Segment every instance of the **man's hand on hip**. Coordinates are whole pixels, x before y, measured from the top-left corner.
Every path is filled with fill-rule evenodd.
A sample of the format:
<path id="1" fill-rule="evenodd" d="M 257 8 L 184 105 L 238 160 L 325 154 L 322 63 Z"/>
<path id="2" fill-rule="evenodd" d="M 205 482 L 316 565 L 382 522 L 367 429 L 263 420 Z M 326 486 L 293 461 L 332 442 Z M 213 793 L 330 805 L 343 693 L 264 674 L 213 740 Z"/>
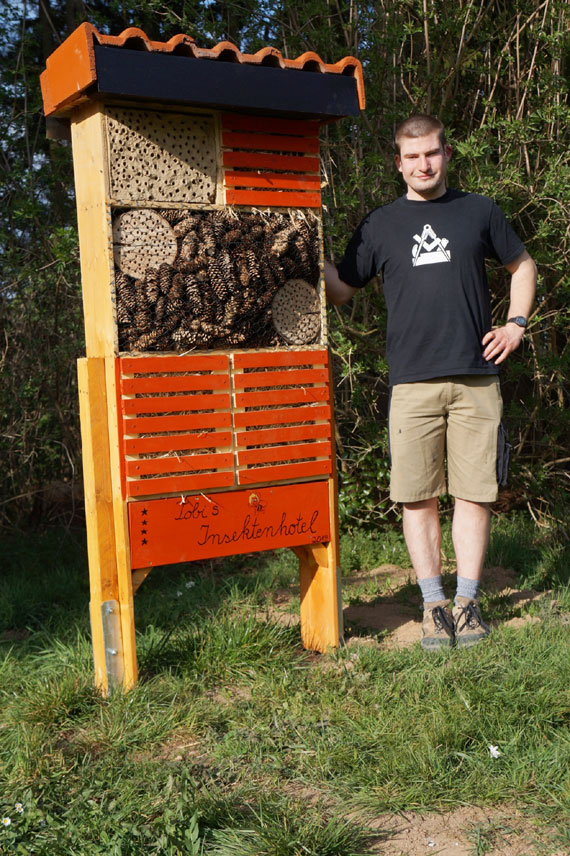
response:
<path id="1" fill-rule="evenodd" d="M 496 365 L 502 362 L 519 346 L 524 334 L 524 328 L 520 327 L 514 323 L 507 323 L 505 326 L 494 328 L 483 337 L 482 342 L 484 347 L 483 356 L 487 361 L 493 360 Z"/>

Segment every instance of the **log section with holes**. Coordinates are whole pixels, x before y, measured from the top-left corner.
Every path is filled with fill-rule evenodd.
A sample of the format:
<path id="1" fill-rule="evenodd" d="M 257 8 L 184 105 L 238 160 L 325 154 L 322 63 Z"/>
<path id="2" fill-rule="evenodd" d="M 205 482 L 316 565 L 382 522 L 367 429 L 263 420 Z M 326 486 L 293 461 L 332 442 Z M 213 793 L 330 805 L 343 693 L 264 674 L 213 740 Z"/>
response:
<path id="1" fill-rule="evenodd" d="M 331 65 L 309 52 L 292 61 L 268 47 L 251 56 L 226 43 L 203 50 L 187 35 L 156 43 L 140 30 L 130 29 L 115 38 L 83 23 L 49 58 L 41 81 L 46 113 L 62 126 L 70 123 L 74 163 L 87 352 L 79 367 L 94 653 L 97 685 L 104 693 L 119 685 L 127 689 L 137 680 L 133 595 L 153 566 L 286 547 L 299 557 L 302 643 L 322 653 L 342 640 L 342 619 L 338 580 L 338 535 L 331 369 L 326 345 L 319 151 L 319 125 L 345 115 L 356 115 L 364 105 L 361 65 L 351 56 Z"/>

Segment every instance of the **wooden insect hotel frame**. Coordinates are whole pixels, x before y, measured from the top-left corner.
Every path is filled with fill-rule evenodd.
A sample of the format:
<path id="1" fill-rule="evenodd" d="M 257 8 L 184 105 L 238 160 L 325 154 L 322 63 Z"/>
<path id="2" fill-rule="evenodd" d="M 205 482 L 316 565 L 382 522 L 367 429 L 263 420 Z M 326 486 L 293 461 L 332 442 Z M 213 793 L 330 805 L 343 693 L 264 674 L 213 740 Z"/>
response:
<path id="1" fill-rule="evenodd" d="M 270 47 L 248 56 L 226 41 L 207 51 L 185 35 L 155 43 L 137 28 L 112 38 L 83 23 L 49 58 L 41 83 L 49 135 L 72 139 L 79 232 L 87 357 L 78 360 L 78 371 L 91 595 L 90 610 L 97 686 L 104 692 L 116 684 L 129 689 L 137 679 L 133 594 L 153 566 L 283 547 L 291 548 L 299 556 L 302 642 L 307 648 L 323 652 L 342 640 L 332 388 L 326 336 L 319 165 L 319 124 L 359 113 L 365 104 L 360 62 L 350 56 L 331 66 L 311 52 L 291 61 Z"/>

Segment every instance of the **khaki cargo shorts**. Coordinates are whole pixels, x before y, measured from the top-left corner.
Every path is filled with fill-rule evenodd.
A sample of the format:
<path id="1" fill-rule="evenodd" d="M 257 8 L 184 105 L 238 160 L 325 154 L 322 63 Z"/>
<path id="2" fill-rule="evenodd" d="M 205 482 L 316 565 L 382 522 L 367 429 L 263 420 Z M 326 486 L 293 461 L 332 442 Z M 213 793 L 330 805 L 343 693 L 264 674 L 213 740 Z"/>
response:
<path id="1" fill-rule="evenodd" d="M 389 419 L 390 454 L 392 463 L 390 497 L 396 502 L 413 502 L 428 499 L 448 492 L 455 497 L 476 502 L 492 502 L 497 499 L 498 491 L 496 464 L 498 427 L 502 416 L 502 401 L 498 377 L 494 375 L 462 375 L 396 385 L 392 390 Z M 444 460 L 447 456 L 448 488 L 446 484 Z"/>

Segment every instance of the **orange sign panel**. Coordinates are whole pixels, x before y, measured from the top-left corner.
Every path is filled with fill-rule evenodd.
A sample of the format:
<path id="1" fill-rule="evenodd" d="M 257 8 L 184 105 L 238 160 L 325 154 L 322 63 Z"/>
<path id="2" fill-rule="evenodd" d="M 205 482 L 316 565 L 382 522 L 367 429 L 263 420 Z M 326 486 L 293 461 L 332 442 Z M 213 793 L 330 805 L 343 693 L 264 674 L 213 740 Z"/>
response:
<path id="1" fill-rule="evenodd" d="M 206 494 L 133 502 L 128 504 L 131 551 L 131 565 L 133 569 L 278 548 L 329 542 L 330 536 L 328 481 L 318 481 L 301 484 L 257 488 L 253 490 Z"/>

